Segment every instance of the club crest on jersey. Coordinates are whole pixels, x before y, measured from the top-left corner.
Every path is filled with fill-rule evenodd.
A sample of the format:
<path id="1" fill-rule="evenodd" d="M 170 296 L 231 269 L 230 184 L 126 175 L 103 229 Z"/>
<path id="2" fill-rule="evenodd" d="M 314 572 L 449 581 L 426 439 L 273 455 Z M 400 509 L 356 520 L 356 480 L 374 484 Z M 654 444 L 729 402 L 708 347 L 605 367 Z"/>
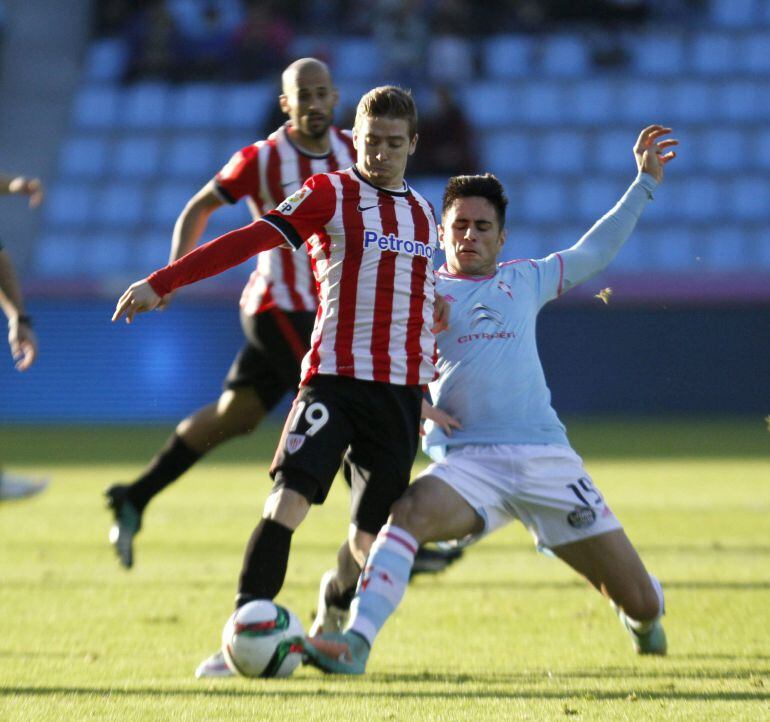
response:
<path id="1" fill-rule="evenodd" d="M 379 250 L 384 251 L 390 251 L 428 258 L 432 259 L 435 251 L 431 245 L 415 240 L 407 240 L 396 237 L 393 233 L 387 235 L 381 235 L 375 231 L 365 230 L 363 239 L 365 250 L 373 246 Z"/>
<path id="2" fill-rule="evenodd" d="M 312 192 L 310 188 L 306 186 L 302 186 L 302 187 L 282 202 L 277 209 L 282 215 L 291 215 Z"/>
<path id="3" fill-rule="evenodd" d="M 306 438 L 304 434 L 293 433 L 289 433 L 286 438 L 285 447 L 288 454 L 295 454 L 303 445 Z"/>
<path id="4" fill-rule="evenodd" d="M 596 519 L 596 514 L 592 507 L 575 507 L 574 510 L 567 515 L 567 521 L 573 528 L 580 529 L 589 527 L 595 523 Z"/>

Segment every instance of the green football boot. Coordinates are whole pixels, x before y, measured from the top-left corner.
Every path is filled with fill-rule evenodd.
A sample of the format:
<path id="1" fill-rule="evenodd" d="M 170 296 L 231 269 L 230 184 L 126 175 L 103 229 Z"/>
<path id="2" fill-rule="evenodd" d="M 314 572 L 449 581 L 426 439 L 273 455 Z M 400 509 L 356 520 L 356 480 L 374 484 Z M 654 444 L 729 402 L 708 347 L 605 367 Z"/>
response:
<path id="1" fill-rule="evenodd" d="M 613 604 L 613 608 L 617 614 L 621 622 L 629 634 L 635 652 L 640 655 L 654 655 L 665 656 L 667 653 L 667 640 L 665 632 L 660 619 L 656 619 L 646 631 L 641 632 L 633 627 L 627 615 Z"/>
<path id="2" fill-rule="evenodd" d="M 114 522 L 109 534 L 109 540 L 115 551 L 122 566 L 129 570 L 133 565 L 133 544 L 134 538 L 141 528 L 141 514 L 132 503 L 128 500 L 126 492 L 128 486 L 116 484 L 107 489 L 104 493 L 107 501 L 108 508 L 112 510 L 114 517 Z"/>
<path id="3" fill-rule="evenodd" d="M 308 663 L 329 674 L 358 675 L 364 674 L 370 650 L 368 642 L 360 635 L 352 631 L 341 633 L 328 633 L 312 638 L 299 638 L 298 642 L 302 647 Z"/>

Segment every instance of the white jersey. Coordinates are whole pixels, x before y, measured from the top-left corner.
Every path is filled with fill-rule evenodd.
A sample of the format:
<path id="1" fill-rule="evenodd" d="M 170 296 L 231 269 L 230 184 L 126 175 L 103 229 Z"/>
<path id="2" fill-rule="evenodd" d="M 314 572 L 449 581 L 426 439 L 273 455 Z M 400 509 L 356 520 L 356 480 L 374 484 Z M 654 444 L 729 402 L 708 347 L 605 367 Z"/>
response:
<path id="1" fill-rule="evenodd" d="M 390 191 L 370 185 L 354 167 L 347 170 L 313 176 L 299 191 L 263 218 L 280 231 L 291 245 L 298 249 L 307 244 L 319 292 L 319 309 L 309 351 L 303 362 L 302 384 L 315 374 L 330 374 L 403 385 L 423 384 L 435 379 L 435 339 L 431 332 L 434 298 L 433 256 L 437 245 L 437 230 L 431 205 L 405 183 L 402 191 Z"/>

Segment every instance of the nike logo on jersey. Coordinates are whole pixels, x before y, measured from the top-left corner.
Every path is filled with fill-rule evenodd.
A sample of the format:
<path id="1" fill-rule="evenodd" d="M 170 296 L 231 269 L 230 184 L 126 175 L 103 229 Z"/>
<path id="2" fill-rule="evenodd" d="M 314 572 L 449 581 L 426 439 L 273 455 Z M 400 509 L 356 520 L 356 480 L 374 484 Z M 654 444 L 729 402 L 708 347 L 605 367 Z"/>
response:
<path id="1" fill-rule="evenodd" d="M 359 204 L 357 208 L 358 213 L 359 212 L 363 212 L 379 206 L 379 204 L 375 204 L 370 206 L 364 207 L 363 207 Z"/>

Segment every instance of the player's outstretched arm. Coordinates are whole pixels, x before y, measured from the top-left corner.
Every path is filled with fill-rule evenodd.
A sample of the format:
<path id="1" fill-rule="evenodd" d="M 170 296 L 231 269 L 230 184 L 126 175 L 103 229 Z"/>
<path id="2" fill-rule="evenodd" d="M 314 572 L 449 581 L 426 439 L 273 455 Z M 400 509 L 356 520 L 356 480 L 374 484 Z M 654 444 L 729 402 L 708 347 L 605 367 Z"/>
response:
<path id="1" fill-rule="evenodd" d="M 673 148 L 679 144 L 677 140 L 665 137 L 671 132 L 671 128 L 655 124 L 642 130 L 633 148 L 638 172 L 637 177 L 617 204 L 606 214 L 572 247 L 560 253 L 564 267 L 563 289 L 567 290 L 585 281 L 601 271 L 610 263 L 632 232 L 642 212 L 652 197 L 653 192 L 662 180 L 664 166 L 677 156 Z"/>
<path id="2" fill-rule="evenodd" d="M 161 301 L 161 297 L 152 288 L 146 278 L 133 284 L 124 292 L 118 301 L 116 308 L 111 320 L 115 322 L 125 315 L 126 323 L 130 324 L 136 314 L 150 311 L 158 307 Z"/>

